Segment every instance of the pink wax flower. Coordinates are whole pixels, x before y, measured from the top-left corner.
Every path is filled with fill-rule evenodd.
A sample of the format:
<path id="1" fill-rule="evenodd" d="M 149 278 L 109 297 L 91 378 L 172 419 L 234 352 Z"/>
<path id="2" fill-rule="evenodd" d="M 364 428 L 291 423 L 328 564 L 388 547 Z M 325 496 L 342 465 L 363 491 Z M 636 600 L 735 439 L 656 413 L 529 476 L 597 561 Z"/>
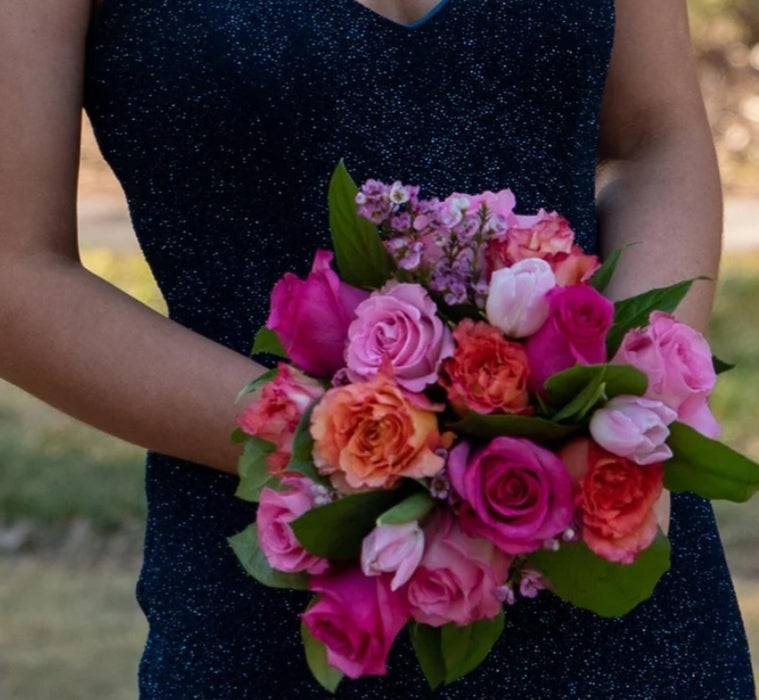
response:
<path id="1" fill-rule="evenodd" d="M 496 270 L 490 278 L 488 295 L 485 307 L 488 321 L 510 338 L 523 338 L 533 334 L 545 323 L 549 314 L 549 302 L 545 294 L 557 284 L 549 263 L 535 257 L 517 262 L 513 266 Z"/>
<path id="2" fill-rule="evenodd" d="M 499 412 L 519 414 L 531 412 L 527 388 L 529 373 L 527 356 L 521 344 L 504 338 L 498 329 L 487 323 L 464 318 L 455 328 L 453 335 L 456 345 L 453 356 L 445 361 L 441 369 L 440 385 L 446 389 L 450 403 L 456 412 L 463 416 L 472 409 L 481 413 Z"/>
<path id="3" fill-rule="evenodd" d="M 270 473 L 279 473 L 285 468 L 291 457 L 293 437 L 299 422 L 309 404 L 325 392 L 318 382 L 286 364 L 280 362 L 276 377 L 264 385 L 258 398 L 248 405 L 237 418 L 237 424 L 243 432 L 272 443 L 276 449 L 266 458 Z"/>
<path id="4" fill-rule="evenodd" d="M 622 395 L 615 397 L 594 413 L 590 421 L 589 428 L 592 437 L 601 447 L 614 454 L 627 458 L 640 465 L 659 463 L 664 461 L 672 456 L 672 451 L 665 442 L 669 434 L 668 425 L 677 418 L 677 413 L 660 401 L 643 397 Z"/>
<path id="5" fill-rule="evenodd" d="M 600 262 L 597 256 L 586 254 L 579 245 L 574 244 L 570 253 L 556 253 L 548 259 L 556 277 L 556 281 L 559 286 L 568 286 L 588 282 L 600 267 Z"/>
<path id="6" fill-rule="evenodd" d="M 613 362 L 631 364 L 645 373 L 650 381 L 645 396 L 659 400 L 677 412 L 678 420 L 690 426 L 708 437 L 715 438 L 720 434 L 720 427 L 708 407 L 708 398 L 716 382 L 716 374 L 713 367 L 709 345 L 702 334 L 666 313 L 657 311 L 651 313 L 648 326 L 642 329 L 633 329 L 626 334 Z"/>
<path id="7" fill-rule="evenodd" d="M 394 640 L 409 618 L 407 606 L 401 594 L 391 591 L 389 583 L 390 576 L 366 577 L 357 567 L 312 577 L 309 590 L 323 594 L 316 601 L 302 616 L 303 622 L 314 638 L 326 644 L 328 664 L 354 679 L 364 675 L 385 675 L 387 656 Z"/>
<path id="8" fill-rule="evenodd" d="M 593 552 L 610 561 L 628 564 L 634 562 L 640 552 L 649 546 L 656 536 L 658 528 L 655 506 L 663 490 L 663 471 L 661 463 L 640 466 L 627 459 L 608 452 L 588 438 L 578 438 L 562 448 L 558 453 L 571 473 L 577 494 L 576 498 L 582 525 L 582 538 Z"/>
<path id="9" fill-rule="evenodd" d="M 424 535 L 417 521 L 401 524 L 386 524 L 376 527 L 364 540 L 362 544 L 361 563 L 364 576 L 375 576 L 385 573 L 394 573 L 390 586 L 394 592 L 408 581 L 421 560 L 424 549 Z"/>
<path id="10" fill-rule="evenodd" d="M 526 340 L 525 347 L 531 368 L 530 389 L 534 392 L 542 392 L 544 383 L 552 375 L 578 364 L 594 364 L 606 361 L 606 336 L 613 322 L 614 304 L 589 285 L 574 285 L 567 287 L 557 287 L 546 293 L 550 308 L 548 321 L 535 333 Z"/>
<path id="11" fill-rule="evenodd" d="M 291 573 L 304 571 L 310 574 L 322 574 L 329 566 L 329 562 L 306 551 L 293 533 L 290 523 L 307 511 L 320 504 L 320 494 L 317 486 L 307 478 L 301 476 L 289 475 L 281 479 L 282 490 L 278 491 L 268 488 L 262 490 L 257 514 L 258 538 L 261 549 L 270 565 L 277 570 Z"/>
<path id="12" fill-rule="evenodd" d="M 271 296 L 271 308 L 266 326 L 277 334 L 288 356 L 298 367 L 317 377 L 330 377 L 343 366 L 343 358 L 349 324 L 353 319 L 356 306 L 368 296 L 368 292 L 343 283 L 330 267 L 333 255 L 330 251 L 317 250 L 311 272 L 304 281 L 288 271 L 274 287 Z"/>
<path id="13" fill-rule="evenodd" d="M 453 341 L 450 331 L 436 314 L 436 305 L 421 285 L 406 283 L 390 283 L 357 306 L 355 310 L 356 319 L 349 326 L 345 360 L 350 380 L 356 382 L 370 379 L 378 375 L 388 361 L 396 382 L 409 391 L 420 392 L 437 380 L 439 363 L 453 353 Z"/>
<path id="14" fill-rule="evenodd" d="M 508 188 L 495 193 L 486 191 L 470 198 L 468 210 L 471 213 L 479 213 L 484 206 L 487 211 L 487 229 L 492 230 L 506 230 L 510 225 L 514 225 L 519 220 L 513 211 L 516 201 L 513 192 Z"/>
<path id="15" fill-rule="evenodd" d="M 441 626 L 451 621 L 462 626 L 481 619 L 491 619 L 497 615 L 501 606 L 497 592 L 506 580 L 510 563 L 509 557 L 484 538 L 466 536 L 449 510 L 438 510 L 425 526 L 426 547 L 422 560 L 413 575 L 406 589 L 411 616 L 419 622 L 434 626 Z"/>
<path id="16" fill-rule="evenodd" d="M 459 513 L 462 529 L 469 534 L 486 538 L 505 552 L 515 555 L 531 552 L 541 548 L 545 541 L 557 537 L 570 526 L 573 514 L 572 482 L 566 467 L 555 454 L 525 439 L 500 436 L 494 439 L 484 447 L 474 452 L 467 442 L 461 442 L 450 451 L 446 469 L 452 487 L 462 500 Z"/>

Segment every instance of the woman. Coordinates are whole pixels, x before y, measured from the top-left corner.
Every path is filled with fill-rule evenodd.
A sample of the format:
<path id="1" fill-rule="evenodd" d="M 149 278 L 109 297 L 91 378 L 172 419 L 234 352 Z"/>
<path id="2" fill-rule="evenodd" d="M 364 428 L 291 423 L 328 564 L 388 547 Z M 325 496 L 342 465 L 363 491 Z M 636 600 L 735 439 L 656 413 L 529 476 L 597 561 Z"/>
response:
<path id="1" fill-rule="evenodd" d="M 145 564 L 137 592 L 152 628 L 140 671 L 143 700 L 324 698 L 308 675 L 297 644 L 301 596 L 263 589 L 244 577 L 224 541 L 254 517 L 247 505 L 233 499 L 236 450 L 227 440 L 236 410 L 231 398 L 263 368 L 244 357 L 254 330 L 265 317 L 271 284 L 287 269 L 304 274 L 318 245 L 326 245 L 324 191 L 333 164 L 343 156 L 358 180 L 369 176 L 418 183 L 428 195 L 512 187 L 522 213 L 544 206 L 567 215 L 585 248 L 607 252 L 635 240 L 612 290 L 619 297 L 690 276 L 717 273 L 721 201 L 712 148 L 690 56 L 684 0 L 413 0 L 121 0 L 20 3 L 0 1 L 0 317 L 4 331 L 0 360 L 1 375 L 87 422 L 151 449 L 147 474 L 149 509 Z M 623 620 L 600 620 L 545 595 L 510 609 L 507 635 L 477 672 L 433 697 L 484 700 L 508 693 L 533 698 L 753 698 L 753 685 L 741 624 L 709 509 L 696 498 L 673 500 L 673 568 L 647 603 Z M 79 119 L 83 93 L 102 148 L 126 190 L 136 231 L 167 300 L 172 320 L 163 319 L 85 271 L 79 264 L 74 231 Z M 337 698 L 431 698 L 408 648 L 401 643 L 391 660 L 390 677 L 345 684 Z M 714 288 L 705 282 L 693 290 L 680 316 L 703 328 Z M 596 213 L 593 190 L 597 144 L 605 175 Z"/>

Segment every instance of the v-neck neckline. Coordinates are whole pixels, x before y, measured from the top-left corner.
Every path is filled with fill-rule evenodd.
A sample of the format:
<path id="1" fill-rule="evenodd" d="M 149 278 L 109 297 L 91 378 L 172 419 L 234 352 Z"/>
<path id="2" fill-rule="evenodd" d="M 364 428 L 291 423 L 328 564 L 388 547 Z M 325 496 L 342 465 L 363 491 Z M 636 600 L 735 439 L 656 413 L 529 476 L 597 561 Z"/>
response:
<path id="1" fill-rule="evenodd" d="M 354 5 L 357 9 L 375 18 L 377 22 L 402 30 L 410 31 L 422 29 L 432 22 L 445 9 L 452 3 L 452 0 L 441 0 L 424 15 L 418 19 L 408 24 L 396 21 L 355 0 L 346 0 L 349 4 Z"/>

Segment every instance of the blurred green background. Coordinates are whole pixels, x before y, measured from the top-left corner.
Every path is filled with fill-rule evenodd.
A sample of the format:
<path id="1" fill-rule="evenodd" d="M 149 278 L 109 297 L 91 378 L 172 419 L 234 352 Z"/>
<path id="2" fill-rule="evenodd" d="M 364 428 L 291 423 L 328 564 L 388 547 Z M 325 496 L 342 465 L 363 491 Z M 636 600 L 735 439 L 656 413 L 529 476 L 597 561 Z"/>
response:
<path id="1" fill-rule="evenodd" d="M 139 565 L 145 507 L 143 494 L 142 451 L 69 419 L 10 385 L 0 383 L 0 700 L 126 700 L 136 697 L 136 668 L 146 630 L 132 593 Z M 702 83 L 728 195 L 759 206 L 759 2 L 755 0 L 691 0 L 692 24 Z M 708 334 L 715 353 L 739 367 L 723 376 L 713 398 L 713 409 L 724 425 L 724 440 L 759 460 L 759 405 L 753 393 L 759 383 L 759 230 L 755 246 L 725 254 L 713 321 Z M 756 500 L 748 505 L 716 504 L 721 531 L 755 656 L 759 659 L 759 507 Z M 82 253 L 85 265 L 151 306 L 164 308 L 151 276 L 133 245 L 114 244 L 96 236 L 89 238 Z M 89 131 L 84 132 L 80 188 L 81 206 L 123 207 L 118 187 L 98 156 Z M 102 227 L 112 224 L 106 216 Z"/>

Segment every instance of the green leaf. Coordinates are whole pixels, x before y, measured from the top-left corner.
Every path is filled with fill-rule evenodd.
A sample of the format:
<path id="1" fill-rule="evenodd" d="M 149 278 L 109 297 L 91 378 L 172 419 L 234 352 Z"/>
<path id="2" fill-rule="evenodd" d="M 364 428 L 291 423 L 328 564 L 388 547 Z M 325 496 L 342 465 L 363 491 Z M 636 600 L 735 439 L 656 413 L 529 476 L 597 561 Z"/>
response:
<path id="1" fill-rule="evenodd" d="M 258 353 L 268 353 L 283 358 L 287 359 L 287 354 L 280 340 L 275 332 L 264 326 L 256 334 L 251 352 L 251 356 Z"/>
<path id="2" fill-rule="evenodd" d="M 343 281 L 357 287 L 379 288 L 391 277 L 392 269 L 391 262 L 380 237 L 376 226 L 358 215 L 355 200 L 358 189 L 341 159 L 330 180 L 328 197 L 330 226 L 333 246 L 335 253 L 338 270 Z"/>
<path id="3" fill-rule="evenodd" d="M 242 389 L 240 391 L 237 395 L 235 401 L 238 401 L 242 397 L 256 390 L 275 378 L 279 370 L 277 367 L 276 367 L 267 371 L 252 381 Z"/>
<path id="4" fill-rule="evenodd" d="M 602 264 L 590 280 L 590 285 L 594 287 L 597 291 L 603 293 L 611 281 L 622 254 L 627 246 L 612 252 Z"/>
<path id="5" fill-rule="evenodd" d="M 246 433 L 239 428 L 236 428 L 232 433 L 230 437 L 231 442 L 235 444 L 241 444 L 247 442 L 251 436 Z"/>
<path id="6" fill-rule="evenodd" d="M 441 629 L 441 649 L 445 664 L 445 683 L 449 684 L 473 670 L 483 662 L 503 631 L 504 625 L 504 613 L 502 608 L 493 620 L 480 620 L 462 627 L 451 623 L 444 625 Z"/>
<path id="7" fill-rule="evenodd" d="M 557 595 L 576 606 L 592 611 L 603 617 L 615 617 L 622 616 L 650 597 L 658 581 L 670 567 L 670 548 L 668 540 L 660 532 L 653 543 L 639 555 L 634 563 L 627 565 L 608 561 L 596 555 L 582 542 L 562 544 L 558 551 L 540 550 L 528 556 L 530 564 L 545 575 Z"/>
<path id="8" fill-rule="evenodd" d="M 714 370 L 716 374 L 720 374 L 730 370 L 734 369 L 736 365 L 726 362 L 715 356 L 712 356 L 712 362 Z"/>
<path id="9" fill-rule="evenodd" d="M 566 440 L 578 430 L 573 426 L 561 425 L 543 418 L 511 415 L 484 415 L 472 411 L 462 419 L 457 421 L 448 427 L 457 434 L 484 439 L 490 439 L 501 435 L 527 438 L 540 445 L 549 445 Z"/>
<path id="10" fill-rule="evenodd" d="M 326 647 L 323 643 L 312 636 L 305 624 L 301 624 L 301 633 L 307 664 L 315 679 L 329 692 L 334 693 L 344 676 L 342 672 L 329 665 L 327 658 L 327 652 Z"/>
<path id="11" fill-rule="evenodd" d="M 664 462 L 665 478 L 665 487 L 673 491 L 688 491 L 709 499 L 722 499 L 738 502 L 746 502 L 759 488 L 759 464 L 744 456 L 724 444 L 706 437 L 687 425 L 676 422 L 669 426 L 670 434 L 667 443 L 673 451 L 673 457 Z"/>
<path id="12" fill-rule="evenodd" d="M 297 538 L 307 551 L 317 556 L 335 560 L 350 560 L 360 556 L 362 539 L 374 529 L 377 518 L 408 495 L 408 490 L 402 487 L 392 490 L 379 490 L 347 496 L 329 504 L 311 509 L 290 524 Z"/>
<path id="13" fill-rule="evenodd" d="M 309 578 L 307 573 L 286 573 L 273 570 L 259 546 L 257 525 L 253 523 L 241 532 L 227 539 L 233 550 L 246 572 L 259 582 L 267 587 L 303 590 L 308 590 Z"/>
<path id="14" fill-rule="evenodd" d="M 419 521 L 427 515 L 435 505 L 435 501 L 427 490 L 419 490 L 379 516 L 376 521 L 377 526 L 389 524 L 403 524 L 415 521 Z"/>
<path id="15" fill-rule="evenodd" d="M 619 364 L 598 364 L 596 365 L 579 365 L 552 376 L 546 383 L 546 400 L 553 406 L 562 407 L 551 418 L 552 422 L 579 422 L 599 404 L 620 395 L 644 395 L 648 382 L 646 375 L 639 370 L 629 365 Z"/>
<path id="16" fill-rule="evenodd" d="M 313 452 L 314 440 L 310 433 L 310 424 L 312 412 L 319 399 L 315 399 L 307 408 L 301 418 L 294 434 L 291 458 L 287 465 L 286 470 L 300 473 L 317 483 L 329 487 L 330 483 L 328 479 L 319 474 L 313 461 Z"/>
<path id="17" fill-rule="evenodd" d="M 274 444 L 251 435 L 245 445 L 244 451 L 238 462 L 238 470 L 240 481 L 235 494 L 240 499 L 253 502 L 258 502 L 262 489 L 268 486 L 275 486 L 278 480 L 269 473 L 266 459 L 276 448 Z"/>
<path id="18" fill-rule="evenodd" d="M 607 336 L 607 347 L 608 357 L 613 357 L 619 347 L 626 332 L 631 329 L 648 325 L 649 316 L 652 311 L 658 310 L 671 313 L 675 310 L 696 280 L 705 280 L 710 278 L 701 276 L 666 287 L 654 289 L 633 297 L 619 301 L 615 305 L 614 322 Z"/>
<path id="19" fill-rule="evenodd" d="M 441 629 L 412 621 L 408 625 L 410 640 L 426 679 L 431 689 L 435 689 L 444 682 L 446 675 L 446 668 L 441 646 Z"/>

